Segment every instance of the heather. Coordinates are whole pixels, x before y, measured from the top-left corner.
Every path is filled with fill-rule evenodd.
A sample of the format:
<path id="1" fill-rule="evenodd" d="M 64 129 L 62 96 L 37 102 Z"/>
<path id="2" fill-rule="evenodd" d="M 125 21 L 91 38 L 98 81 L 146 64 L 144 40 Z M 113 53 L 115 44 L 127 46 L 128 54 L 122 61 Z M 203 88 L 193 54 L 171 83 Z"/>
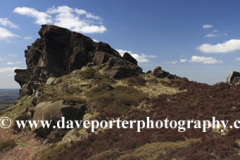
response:
<path id="1" fill-rule="evenodd" d="M 210 127 L 205 134 L 199 129 L 191 129 L 181 133 L 176 130 L 178 129 L 143 129 L 141 133 L 137 133 L 135 129 L 110 129 L 100 133 L 91 135 L 86 139 L 75 143 L 69 147 L 67 154 L 60 155 L 57 159 L 80 157 L 80 159 L 87 159 L 95 155 L 101 155 L 99 159 L 150 159 L 149 156 L 144 154 L 144 147 L 149 148 L 144 145 L 154 146 L 157 143 L 163 143 L 166 145 L 165 149 L 160 149 L 153 154 L 150 158 L 161 159 L 179 158 L 186 159 L 220 159 L 229 158 L 233 159 L 238 157 L 239 145 L 238 139 L 240 138 L 238 129 L 228 129 L 222 133 L 219 131 L 212 130 Z M 239 118 L 239 99 L 240 85 L 231 85 L 224 83 L 219 83 L 212 86 L 195 82 L 188 81 L 187 79 L 183 78 L 184 79 L 172 80 L 164 83 L 165 85 L 179 88 L 180 90 L 185 89 L 188 91 L 175 94 L 176 95 L 159 95 L 158 97 L 150 99 L 146 105 L 148 111 L 137 109 L 123 119 L 128 119 L 145 120 L 147 116 L 152 117 L 153 120 L 162 120 L 168 117 L 168 119 L 181 120 L 189 119 L 206 120 L 210 120 L 213 116 L 220 120 L 230 120 L 230 124 Z M 188 145 L 183 146 L 182 142 L 188 144 L 189 140 L 192 142 Z M 141 148 L 143 152 L 137 152 Z M 98 159 L 96 156 L 92 159 Z"/>

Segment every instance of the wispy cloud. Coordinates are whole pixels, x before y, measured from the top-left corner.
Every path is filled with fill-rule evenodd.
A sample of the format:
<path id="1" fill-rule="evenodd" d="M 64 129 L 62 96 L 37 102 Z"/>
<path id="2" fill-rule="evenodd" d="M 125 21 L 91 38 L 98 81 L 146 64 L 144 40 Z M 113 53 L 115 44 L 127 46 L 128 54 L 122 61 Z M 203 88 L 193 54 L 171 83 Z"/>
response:
<path id="1" fill-rule="evenodd" d="M 166 61 L 163 63 L 168 64 L 175 64 L 179 61 Z"/>
<path id="2" fill-rule="evenodd" d="M 0 68 L 0 73 L 11 72 L 12 72 L 16 69 L 20 67 L 6 67 L 4 68 Z"/>
<path id="3" fill-rule="evenodd" d="M 99 41 L 95 39 L 91 39 L 95 42 L 98 43 Z"/>
<path id="4" fill-rule="evenodd" d="M 32 37 L 24 37 L 25 40 L 32 39 Z"/>
<path id="5" fill-rule="evenodd" d="M 4 26 L 7 26 L 11 28 L 18 28 L 20 27 L 16 25 L 9 21 L 8 18 L 0 18 L 0 24 Z"/>
<path id="6" fill-rule="evenodd" d="M 147 57 L 152 58 L 156 58 L 156 56 L 154 55 L 150 55 Z"/>
<path id="7" fill-rule="evenodd" d="M 238 57 L 234 60 L 239 61 L 240 61 L 240 57 Z"/>
<path id="8" fill-rule="evenodd" d="M 82 14 L 86 15 L 87 18 L 92 18 L 98 20 L 102 19 L 98 16 L 95 16 L 90 13 L 89 13 L 84 10 L 80 9 L 76 9 L 74 10 L 77 14 L 81 15 Z"/>
<path id="9" fill-rule="evenodd" d="M 197 62 L 205 64 L 211 64 L 222 63 L 222 62 L 220 59 L 219 61 L 212 57 L 203 57 L 197 56 L 192 56 L 190 61 L 189 59 L 189 62 Z"/>
<path id="10" fill-rule="evenodd" d="M 5 40 L 10 43 L 9 38 L 18 37 L 20 36 L 14 34 L 8 30 L 4 28 L 0 27 L 0 40 Z"/>
<path id="11" fill-rule="evenodd" d="M 85 33 L 102 33 L 108 30 L 107 29 L 107 28 L 101 24 L 101 20 L 103 20 L 98 16 L 94 15 L 84 10 L 75 8 L 75 9 L 71 8 L 67 6 L 57 6 L 59 7 L 52 6 L 54 7 L 50 8 L 45 12 L 41 12 L 37 10 L 34 8 L 22 7 L 18 7 L 14 9 L 14 12 L 19 14 L 24 15 L 31 17 L 33 17 L 36 19 L 35 23 L 38 24 L 53 24 L 62 27 L 67 28 L 73 31 Z"/>
<path id="12" fill-rule="evenodd" d="M 213 34 L 209 34 L 205 35 L 205 37 L 217 37 L 219 35 Z"/>
<path id="13" fill-rule="evenodd" d="M 22 62 L 9 62 L 6 64 L 10 65 L 19 64 Z"/>
<path id="14" fill-rule="evenodd" d="M 219 43 L 215 45 L 207 44 L 203 44 L 200 46 L 196 48 L 198 50 L 204 53 L 222 53 L 233 52 L 237 50 L 240 50 L 240 39 L 232 39 L 223 43 Z"/>
<path id="15" fill-rule="evenodd" d="M 189 60 L 185 59 L 180 59 L 180 62 L 187 62 Z"/>
<path id="16" fill-rule="evenodd" d="M 8 53 L 8 57 L 19 57 L 17 55 L 9 54 Z"/>
<path id="17" fill-rule="evenodd" d="M 214 30 L 213 33 L 215 34 L 210 33 L 212 34 L 208 34 L 204 36 L 206 37 L 214 37 L 227 36 L 227 33 L 219 33 L 219 31 L 218 30 Z"/>
<path id="18" fill-rule="evenodd" d="M 133 53 L 130 51 L 120 49 L 116 49 L 120 54 L 122 57 L 126 51 L 127 52 L 139 62 L 149 62 L 149 59 L 147 58 L 154 58 L 157 56 L 153 55 L 146 55 L 142 53 L 141 55 L 134 53 Z"/>
<path id="19" fill-rule="evenodd" d="M 52 17 L 49 15 L 43 12 L 40 12 L 33 8 L 23 7 L 18 7 L 14 9 L 13 12 L 23 15 L 31 17 L 34 17 L 36 19 L 35 23 L 38 24 L 51 24 L 52 22 Z"/>
<path id="20" fill-rule="evenodd" d="M 204 29 L 211 28 L 214 26 L 209 24 L 204 24 L 203 27 Z"/>

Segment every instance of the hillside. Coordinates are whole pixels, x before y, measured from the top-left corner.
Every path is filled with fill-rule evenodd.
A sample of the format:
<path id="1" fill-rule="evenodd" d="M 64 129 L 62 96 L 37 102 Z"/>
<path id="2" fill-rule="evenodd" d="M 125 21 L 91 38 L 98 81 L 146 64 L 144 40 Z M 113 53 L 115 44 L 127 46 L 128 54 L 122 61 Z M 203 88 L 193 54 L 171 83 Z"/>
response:
<path id="1" fill-rule="evenodd" d="M 201 128 L 193 129 L 193 123 L 191 129 L 187 129 L 183 132 L 179 132 L 177 127 L 173 129 L 143 128 L 139 133 L 136 125 L 131 129 L 118 129 L 115 124 L 112 128 L 106 127 L 105 129 L 99 128 L 92 132 L 91 128 L 87 129 L 83 127 L 71 129 L 47 129 L 40 125 L 32 130 L 29 125 L 23 129 L 19 129 L 14 122 L 9 129 L 0 129 L 1 134 L 0 141 L 0 159 L 55 159 L 60 160 L 71 159 L 85 159 L 94 160 L 117 159 L 121 160 L 160 159 L 166 160 L 171 159 L 182 160 L 203 159 L 240 159 L 239 129 L 230 129 L 230 125 L 236 120 L 240 119 L 240 86 L 223 83 L 219 83 L 212 86 L 205 84 L 190 81 L 186 78 L 182 78 L 164 71 L 159 65 L 151 72 L 143 73 L 136 60 L 127 52 L 122 56 L 107 44 L 102 42 L 96 43 L 90 38 L 78 33 L 54 26 L 43 25 L 39 32 L 40 37 L 25 51 L 27 69 L 23 70 L 17 69 L 15 79 L 21 86 L 20 98 L 11 105 L 0 112 L 1 117 L 6 116 L 13 121 L 18 120 L 52 120 L 52 125 L 56 125 L 63 116 L 68 120 L 91 120 L 106 121 L 119 119 L 123 121 L 140 120 L 146 121 L 146 116 L 154 121 L 167 119 L 176 121 L 183 120 L 210 120 L 214 117 L 219 120 L 229 120 L 227 128 L 214 129 L 209 125 L 205 133 Z"/>

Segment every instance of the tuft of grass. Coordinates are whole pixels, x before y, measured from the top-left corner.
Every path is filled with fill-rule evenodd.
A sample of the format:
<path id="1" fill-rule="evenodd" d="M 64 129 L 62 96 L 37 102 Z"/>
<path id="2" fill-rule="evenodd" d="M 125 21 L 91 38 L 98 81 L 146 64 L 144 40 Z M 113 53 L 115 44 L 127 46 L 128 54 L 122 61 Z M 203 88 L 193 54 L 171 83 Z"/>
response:
<path id="1" fill-rule="evenodd" d="M 171 142 L 157 142 L 146 144 L 137 149 L 132 153 L 130 154 L 126 154 L 121 156 L 116 160 L 125 160 L 130 158 L 130 157 L 134 159 L 140 159 L 153 160 L 157 160 L 160 158 L 160 154 L 165 151 L 172 150 L 177 150 L 190 147 L 194 144 L 198 144 L 202 142 L 201 139 L 190 139 L 185 141 Z"/>
<path id="2" fill-rule="evenodd" d="M 91 79 L 95 77 L 101 77 L 100 73 L 96 70 L 92 68 L 88 68 L 84 70 L 79 71 L 81 72 L 79 73 L 81 78 L 84 79 Z"/>
<path id="3" fill-rule="evenodd" d="M 25 142 L 17 142 L 17 145 L 24 148 L 25 147 L 29 144 Z"/>
<path id="4" fill-rule="evenodd" d="M 131 78 L 127 78 L 123 80 L 123 83 L 127 84 L 129 86 L 145 86 L 147 81 L 141 77 L 129 77 Z"/>
<path id="5" fill-rule="evenodd" d="M 37 159 L 43 160 L 47 160 L 56 158 L 59 154 L 64 153 L 66 150 L 67 145 L 65 144 L 58 145 L 54 144 L 52 144 L 47 147 L 47 148 L 40 151 L 36 154 Z"/>

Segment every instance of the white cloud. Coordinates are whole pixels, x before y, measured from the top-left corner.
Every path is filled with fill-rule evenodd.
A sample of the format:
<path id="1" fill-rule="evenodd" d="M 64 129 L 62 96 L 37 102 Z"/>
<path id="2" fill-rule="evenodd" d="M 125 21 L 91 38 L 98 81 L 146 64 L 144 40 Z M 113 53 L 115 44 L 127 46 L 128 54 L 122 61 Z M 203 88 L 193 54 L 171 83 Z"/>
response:
<path id="1" fill-rule="evenodd" d="M 81 14 L 79 15 L 84 14 L 85 14 L 87 18 L 92 18 L 98 20 L 102 19 L 98 16 L 95 16 L 90 13 L 88 13 L 84 10 L 80 9 L 76 9 L 74 10 L 77 14 Z"/>
<path id="2" fill-rule="evenodd" d="M 15 76 L 13 74 L 9 74 L 6 76 L 13 77 Z"/>
<path id="3" fill-rule="evenodd" d="M 25 40 L 32 39 L 32 37 L 24 37 Z"/>
<path id="4" fill-rule="evenodd" d="M 208 34 L 204 36 L 206 37 L 216 37 L 223 36 L 227 36 L 227 33 L 220 33 L 216 34 Z M 217 30 L 217 32 L 218 32 L 218 31 Z M 216 33 L 216 32 L 215 31 L 215 33 Z"/>
<path id="5" fill-rule="evenodd" d="M 180 59 L 180 62 L 185 62 L 189 60 L 186 59 Z"/>
<path id="6" fill-rule="evenodd" d="M 4 68 L 0 68 L 0 73 L 11 72 L 12 72 L 16 69 L 20 67 L 6 67 Z"/>
<path id="7" fill-rule="evenodd" d="M 20 36 L 16 35 L 4 28 L 0 27 L 0 40 L 6 40 L 7 42 L 11 42 L 7 39 L 10 38 L 14 37 L 18 37 Z"/>
<path id="8" fill-rule="evenodd" d="M 240 50 L 240 39 L 232 39 L 223 43 L 219 43 L 215 45 L 207 44 L 203 44 L 200 46 L 196 48 L 198 50 L 205 53 L 223 53 L 232 52 L 238 50 Z"/>
<path id="9" fill-rule="evenodd" d="M 13 12 L 23 15 L 27 15 L 26 16 L 37 18 L 36 19 L 35 23 L 38 24 L 51 24 L 52 22 L 52 17 L 49 15 L 43 12 L 40 12 L 33 8 L 23 7 L 18 7 L 14 9 Z"/>
<path id="10" fill-rule="evenodd" d="M 240 59 L 240 57 L 239 57 L 234 60 L 239 61 Z"/>
<path id="11" fill-rule="evenodd" d="M 156 58 L 156 56 L 154 55 L 150 55 L 147 57 L 152 58 Z"/>
<path id="12" fill-rule="evenodd" d="M 163 63 L 168 64 L 175 64 L 179 61 L 166 61 Z"/>
<path id="13" fill-rule="evenodd" d="M 20 27 L 16 25 L 9 21 L 8 18 L 0 18 L 0 24 L 4 26 L 9 26 L 11 28 L 18 28 Z"/>
<path id="14" fill-rule="evenodd" d="M 120 49 L 116 49 L 122 57 L 126 51 L 127 52 L 130 54 L 132 54 L 132 52 L 130 51 Z"/>
<path id="15" fill-rule="evenodd" d="M 99 25 L 93 25 L 96 23 L 85 19 L 80 18 L 79 15 L 84 14 L 86 15 L 86 18 L 93 18 L 97 20 L 101 20 L 100 19 L 98 16 L 94 16 L 91 14 L 86 12 L 85 10 L 73 9 L 67 6 L 60 6 L 56 8 L 53 5 L 53 7 L 48 9 L 47 12 L 49 14 L 56 14 L 55 18 L 54 19 L 54 25 L 60 26 L 77 32 L 88 33 L 102 33 L 106 31 L 107 31 L 107 29 L 106 27 L 102 25 L 98 26 Z"/>
<path id="16" fill-rule="evenodd" d="M 214 26 L 209 24 L 204 24 L 203 27 L 204 29 L 211 28 Z"/>
<path id="17" fill-rule="evenodd" d="M 17 55 L 9 54 L 8 53 L 8 57 L 19 57 Z"/>
<path id="18" fill-rule="evenodd" d="M 229 35 L 226 33 L 221 34 L 224 36 L 225 36 Z"/>
<path id="19" fill-rule="evenodd" d="M 139 62 L 149 62 L 149 59 L 146 58 L 154 58 L 157 56 L 153 55 L 146 55 L 142 53 L 141 55 L 134 53 L 133 53 L 130 51 L 120 49 L 116 49 L 120 54 L 122 57 L 126 51 L 127 52 Z"/>
<path id="20" fill-rule="evenodd" d="M 102 33 L 108 30 L 107 29 L 107 28 L 101 24 L 100 19 L 101 21 L 101 18 L 85 11 L 85 10 L 75 8 L 75 9 L 71 8 L 67 6 L 57 6 L 59 7 L 52 6 L 54 7 L 50 8 L 45 12 L 41 12 L 33 8 L 23 7 L 18 7 L 14 9 L 14 12 L 23 15 L 24 15 L 38 19 L 34 22 L 37 24 L 53 24 L 57 26 L 63 27 L 73 31 L 85 33 Z M 54 14 L 54 17 L 50 16 Z M 93 19 L 91 20 L 88 19 Z M 98 25 L 95 24 L 100 24 Z"/>
<path id="21" fill-rule="evenodd" d="M 95 42 L 98 43 L 99 41 L 95 39 L 91 39 Z"/>
<path id="22" fill-rule="evenodd" d="M 9 62 L 6 64 L 10 65 L 19 64 L 22 62 Z"/>
<path id="23" fill-rule="evenodd" d="M 217 37 L 219 35 L 212 34 L 209 34 L 205 35 L 205 37 Z"/>
<path id="24" fill-rule="evenodd" d="M 205 64 L 209 64 L 222 63 L 221 59 L 220 61 L 219 61 L 214 58 L 210 57 L 204 57 L 196 56 L 192 56 L 191 60 L 188 61 L 191 62 L 199 62 Z"/>
<path id="25" fill-rule="evenodd" d="M 219 31 L 217 30 L 212 31 L 215 33 Z"/>
<path id="26" fill-rule="evenodd" d="M 146 55 L 142 53 L 141 55 L 137 54 L 133 54 L 135 53 L 131 54 L 133 58 L 134 57 L 138 62 L 149 62 L 149 59 L 147 59 L 148 55 L 147 57 Z"/>

